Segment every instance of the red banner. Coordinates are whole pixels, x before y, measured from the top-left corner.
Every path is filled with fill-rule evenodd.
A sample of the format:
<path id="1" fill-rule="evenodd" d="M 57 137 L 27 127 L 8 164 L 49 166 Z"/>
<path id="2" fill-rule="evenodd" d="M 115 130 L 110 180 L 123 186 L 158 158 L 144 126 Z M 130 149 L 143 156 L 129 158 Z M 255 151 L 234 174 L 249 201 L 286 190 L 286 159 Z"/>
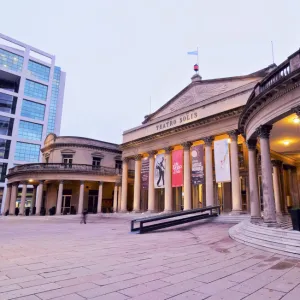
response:
<path id="1" fill-rule="evenodd" d="M 142 160 L 141 173 L 141 181 L 142 189 L 148 189 L 149 181 L 149 159 L 144 159 Z"/>
<path id="2" fill-rule="evenodd" d="M 172 152 L 172 187 L 176 187 L 183 186 L 183 150 L 176 150 Z"/>

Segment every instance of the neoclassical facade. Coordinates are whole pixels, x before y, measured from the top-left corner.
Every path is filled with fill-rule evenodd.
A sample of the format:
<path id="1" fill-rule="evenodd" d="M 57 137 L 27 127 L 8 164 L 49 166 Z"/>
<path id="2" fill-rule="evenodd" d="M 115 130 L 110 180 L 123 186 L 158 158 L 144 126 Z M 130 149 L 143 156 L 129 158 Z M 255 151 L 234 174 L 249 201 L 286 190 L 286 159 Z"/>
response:
<path id="1" fill-rule="evenodd" d="M 8 211 L 12 216 L 15 212 L 17 206 L 21 215 L 25 214 L 26 209 L 30 208 L 31 213 L 42 214 L 48 214 L 50 208 L 55 207 L 55 211 L 56 215 L 81 213 L 85 208 L 91 213 L 111 212 L 120 209 L 122 162 L 122 154 L 119 145 L 80 137 L 58 136 L 54 134 L 49 134 L 45 140 L 44 146 L 41 150 L 44 162 L 40 163 L 19 165 L 9 170 L 7 177 L 7 184 L 8 190 L 5 203 L 5 208 L 4 213 Z M 130 166 L 127 169 L 129 181 L 133 182 L 133 173 Z M 129 200 L 127 210 L 132 209 Z M 129 198 L 130 196 L 130 186 L 129 188 Z"/>
<path id="2" fill-rule="evenodd" d="M 290 77 L 296 72 L 290 64 L 293 60 L 298 62 L 299 52 L 278 67 L 274 65 L 245 76 L 204 80 L 196 72 L 191 83 L 163 106 L 150 115 L 146 116 L 142 124 L 123 133 L 122 153 L 123 163 L 121 211 L 126 211 L 128 196 L 129 179 L 127 175 L 128 162 L 135 161 L 134 196 L 133 211 L 146 210 L 150 212 L 167 212 L 213 205 L 220 205 L 223 212 L 242 213 L 251 213 L 253 219 L 260 218 L 263 210 L 266 223 L 274 221 L 274 216 L 287 212 L 287 208 L 299 205 L 300 184 L 300 148 L 299 113 L 298 76 Z M 222 182 L 216 180 L 216 169 L 220 167 L 216 162 L 216 142 L 227 139 L 229 147 L 230 180 Z M 204 145 L 204 181 L 200 184 L 191 184 L 191 146 Z M 174 187 L 172 180 L 173 169 L 172 158 L 176 150 L 183 150 L 183 185 Z M 164 188 L 157 188 L 154 178 L 157 166 L 154 158 L 163 153 L 165 165 L 164 174 Z M 148 160 L 149 169 L 148 176 L 148 184 L 144 190 L 141 184 L 142 160 Z M 268 103 L 267 98 L 278 98 L 268 106 L 263 103 Z M 291 93 L 290 83 L 286 82 L 292 82 L 295 87 Z M 290 81 L 282 81 L 281 76 Z M 273 128 L 269 139 L 270 130 L 273 123 Z M 274 197 L 276 198 L 276 212 Z M 278 87 L 278 82 L 283 84 Z"/>

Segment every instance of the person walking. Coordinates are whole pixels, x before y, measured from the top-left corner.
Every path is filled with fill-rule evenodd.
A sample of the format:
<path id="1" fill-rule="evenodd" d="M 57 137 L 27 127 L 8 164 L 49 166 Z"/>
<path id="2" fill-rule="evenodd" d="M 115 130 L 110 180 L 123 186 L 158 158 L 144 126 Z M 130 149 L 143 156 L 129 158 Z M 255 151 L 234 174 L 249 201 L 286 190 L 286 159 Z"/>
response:
<path id="1" fill-rule="evenodd" d="M 82 213 L 82 216 L 80 224 L 84 223 L 85 225 L 86 223 L 87 216 L 88 212 L 87 209 L 84 209 Z"/>

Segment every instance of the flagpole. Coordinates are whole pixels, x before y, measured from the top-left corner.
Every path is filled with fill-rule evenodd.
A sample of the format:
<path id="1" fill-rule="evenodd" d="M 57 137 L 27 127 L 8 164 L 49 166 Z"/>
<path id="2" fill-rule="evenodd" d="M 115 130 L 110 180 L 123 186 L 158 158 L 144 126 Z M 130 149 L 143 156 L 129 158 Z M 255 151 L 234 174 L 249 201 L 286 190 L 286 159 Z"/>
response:
<path id="1" fill-rule="evenodd" d="M 199 67 L 199 61 L 198 50 L 198 46 L 197 49 L 197 63 Z"/>

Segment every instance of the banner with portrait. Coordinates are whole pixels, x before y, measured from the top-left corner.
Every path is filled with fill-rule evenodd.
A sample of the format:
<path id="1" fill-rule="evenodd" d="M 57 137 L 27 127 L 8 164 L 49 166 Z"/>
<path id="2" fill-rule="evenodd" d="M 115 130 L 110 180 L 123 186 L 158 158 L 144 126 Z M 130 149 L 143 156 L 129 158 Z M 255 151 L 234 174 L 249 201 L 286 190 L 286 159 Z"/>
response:
<path id="1" fill-rule="evenodd" d="M 174 150 L 172 153 L 172 187 L 179 187 L 183 186 L 183 150 Z"/>
<path id="2" fill-rule="evenodd" d="M 165 186 L 165 155 L 163 154 L 157 154 L 155 160 L 155 164 L 154 183 L 154 187 L 157 188 L 164 188 Z"/>
<path id="3" fill-rule="evenodd" d="M 192 164 L 192 169 L 191 180 L 193 185 L 205 184 L 204 169 L 204 146 L 202 145 L 196 145 L 198 146 L 193 146 L 191 150 Z"/>
<path id="4" fill-rule="evenodd" d="M 141 170 L 141 183 L 142 189 L 148 189 L 149 183 L 149 160 L 148 158 L 146 159 L 142 159 Z"/>
<path id="5" fill-rule="evenodd" d="M 230 182 L 231 180 L 230 164 L 229 153 L 229 146 L 228 139 L 224 139 L 222 140 L 214 141 L 214 156 L 215 166 L 216 182 Z"/>

